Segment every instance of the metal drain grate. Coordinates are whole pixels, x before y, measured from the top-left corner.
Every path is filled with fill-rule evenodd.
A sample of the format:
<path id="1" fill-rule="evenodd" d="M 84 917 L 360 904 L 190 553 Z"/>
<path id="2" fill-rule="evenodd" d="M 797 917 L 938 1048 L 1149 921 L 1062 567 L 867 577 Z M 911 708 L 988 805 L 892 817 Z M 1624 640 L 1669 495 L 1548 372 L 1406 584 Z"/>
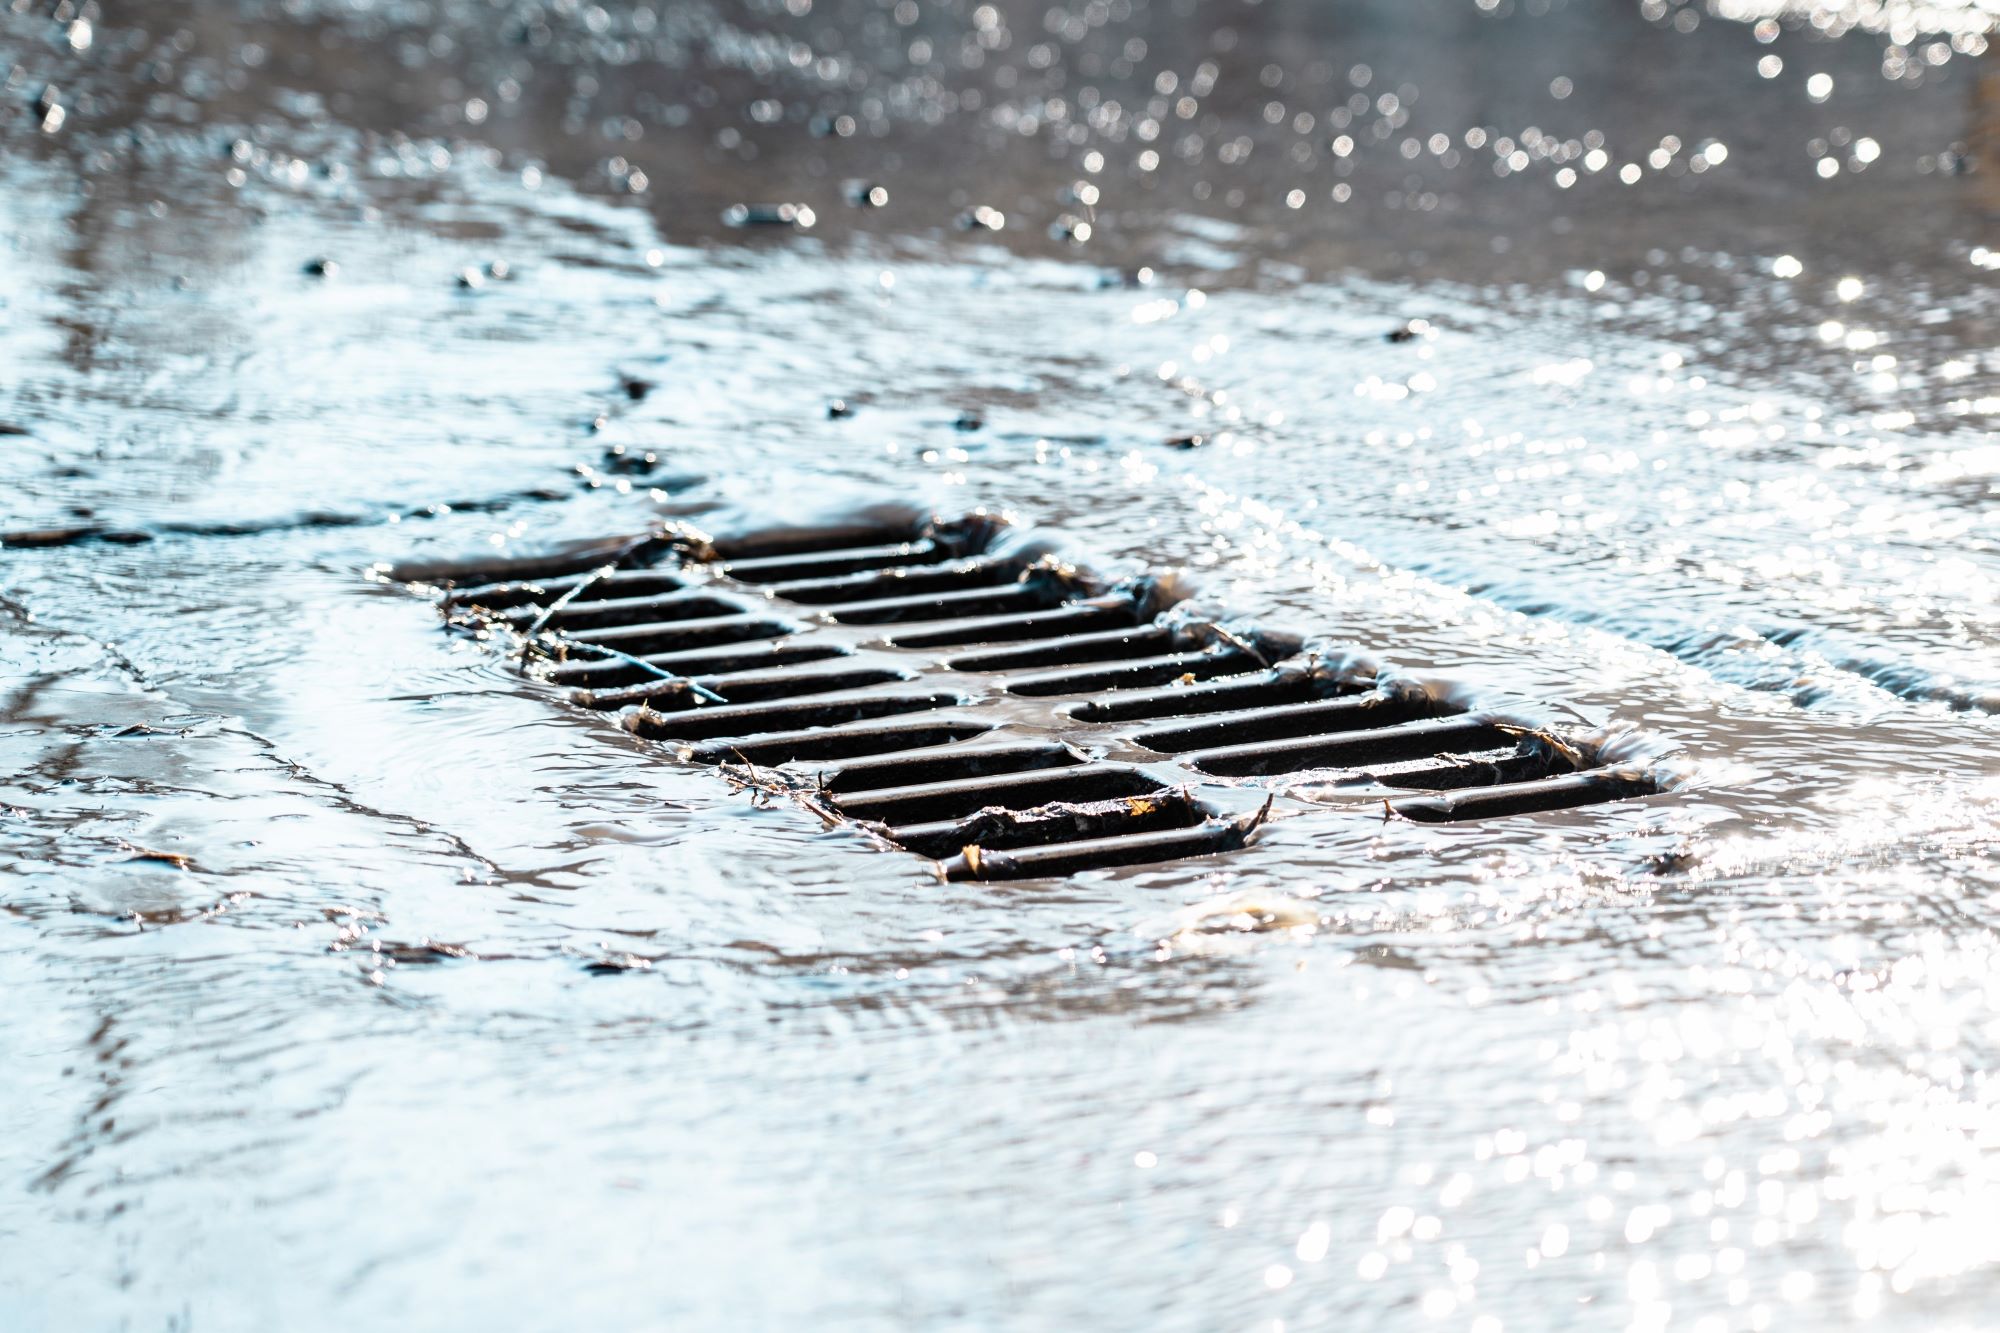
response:
<path id="1" fill-rule="evenodd" d="M 692 763 L 748 765 L 907 850 L 936 860 L 947 878 L 1018 879 L 1233 850 L 1267 817 L 1351 801 L 1430 823 L 1562 809 L 1654 793 L 1650 778 L 1605 767 L 1591 750 L 1500 714 L 1475 711 L 1391 674 L 1351 665 L 1292 636 L 1226 627 L 1187 615 L 1166 582 L 1142 578 L 1111 586 L 1063 562 L 1031 534 L 982 515 L 958 521 L 869 521 L 719 539 L 671 530 L 540 563 L 512 562 L 502 582 L 464 583 L 465 570 L 405 567 L 391 576 L 448 586 L 441 603 L 452 623 L 513 633 L 580 706 L 620 714 L 622 725 Z M 1313 802 L 1285 795 L 1299 781 L 1314 783 Z"/>

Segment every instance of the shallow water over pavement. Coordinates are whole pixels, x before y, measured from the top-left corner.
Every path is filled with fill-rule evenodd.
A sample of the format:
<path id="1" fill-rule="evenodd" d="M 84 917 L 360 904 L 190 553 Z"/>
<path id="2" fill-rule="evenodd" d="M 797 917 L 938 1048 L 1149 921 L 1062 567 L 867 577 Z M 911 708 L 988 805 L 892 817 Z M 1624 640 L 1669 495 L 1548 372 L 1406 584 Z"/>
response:
<path id="1" fill-rule="evenodd" d="M 721 16 L 698 7 L 524 7 L 496 27 L 477 5 L 258 5 L 8 17 L 0 346 L 0 532 L 73 530 L 74 542 L 0 550 L 0 978 L 14 1021 L 0 1029 L 0 1324 L 21 1328 L 652 1327 L 1981 1327 L 1996 1292 L 1995 690 L 1993 169 L 1979 170 L 1981 43 L 1809 14 L 1770 31 L 1684 7 L 1436 4 L 1153 8 L 832 5 Z M 1674 740 L 1682 789 L 1648 800 L 1462 826 L 1408 826 L 1357 813 L 1277 823 L 1234 856 L 1027 884 L 938 884 L 923 863 L 683 766 L 528 680 L 367 569 L 847 496 L 1002 509 L 1065 532 L 1103 568 L 1185 566 L 1208 604 Z M 786 199 L 815 209 L 812 230 L 727 228 L 723 208 Z M 662 456 L 650 478 L 600 471 L 617 443 Z M 883 181 L 888 207 L 849 210 L 842 179 Z M 954 226 L 981 203 L 1008 215 L 999 232 Z M 1244 903 L 1300 925 L 1245 932 Z"/>

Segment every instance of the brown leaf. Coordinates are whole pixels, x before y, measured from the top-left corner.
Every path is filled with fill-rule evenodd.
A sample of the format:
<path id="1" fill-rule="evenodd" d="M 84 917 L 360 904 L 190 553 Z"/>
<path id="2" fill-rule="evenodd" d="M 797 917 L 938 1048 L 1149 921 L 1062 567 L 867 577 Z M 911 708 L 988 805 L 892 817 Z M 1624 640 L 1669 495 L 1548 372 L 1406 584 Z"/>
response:
<path id="1" fill-rule="evenodd" d="M 165 863 L 184 870 L 193 868 L 193 858 L 189 854 L 151 849 L 128 843 L 120 843 L 121 847 L 128 851 L 127 861 L 155 861 Z"/>

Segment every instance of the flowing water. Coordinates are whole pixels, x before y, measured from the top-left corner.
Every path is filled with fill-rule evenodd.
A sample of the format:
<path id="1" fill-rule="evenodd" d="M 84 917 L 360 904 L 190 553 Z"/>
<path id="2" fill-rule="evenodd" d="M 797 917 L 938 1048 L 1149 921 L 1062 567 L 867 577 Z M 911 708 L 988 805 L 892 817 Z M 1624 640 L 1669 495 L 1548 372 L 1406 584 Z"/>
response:
<path id="1" fill-rule="evenodd" d="M 605 3 L 562 0 L 21 0 L 1 10 L 0 585 L 0 1327 L 12 1329 L 616 1328 L 1982 1328 L 2000 1302 L 2000 534 L 1991 515 L 2000 475 L 2000 72 L 1984 52 L 1993 6 L 1515 0 Z M 1349 810 L 1279 823 L 1232 856 L 1023 884 L 940 884 L 922 862 L 676 763 L 440 627 L 431 604 L 368 573 L 393 560 L 529 552 L 583 536 L 889 498 L 1049 524 L 1105 569 L 1185 568 L 1207 604 L 1670 739 L 1677 789 L 1646 800 L 1459 826 L 1400 825 Z M 804 204 L 814 225 L 727 225 L 731 205 Z M 661 456 L 651 476 L 606 470 L 615 445 Z"/>

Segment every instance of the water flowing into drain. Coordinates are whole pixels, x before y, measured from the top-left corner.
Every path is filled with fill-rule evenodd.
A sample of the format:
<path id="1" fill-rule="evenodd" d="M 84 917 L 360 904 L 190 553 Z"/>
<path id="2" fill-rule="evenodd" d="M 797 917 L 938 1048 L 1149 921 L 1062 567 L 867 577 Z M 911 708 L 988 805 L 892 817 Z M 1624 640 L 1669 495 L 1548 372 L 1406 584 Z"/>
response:
<path id="1" fill-rule="evenodd" d="M 440 601 L 450 624 L 513 635 L 578 706 L 620 713 L 622 726 L 688 762 L 749 767 L 760 786 L 794 793 L 828 818 L 856 822 L 895 846 L 935 860 L 947 879 L 1019 879 L 1233 851 L 1268 819 L 1328 813 L 1324 797 L 1426 823 L 1544 812 L 1658 793 L 1662 778 L 1616 762 L 1604 746 L 1340 654 L 1323 641 L 1191 616 L 1171 581 L 1146 577 L 1113 584 L 1061 559 L 1053 542 L 981 514 L 952 522 L 894 515 L 715 537 L 675 528 L 591 548 L 597 567 L 580 570 L 576 553 L 509 567 L 499 583 L 485 566 L 402 568 L 393 577 L 447 587 Z M 1309 776 L 1322 799 L 1307 802 L 1290 788 Z"/>

